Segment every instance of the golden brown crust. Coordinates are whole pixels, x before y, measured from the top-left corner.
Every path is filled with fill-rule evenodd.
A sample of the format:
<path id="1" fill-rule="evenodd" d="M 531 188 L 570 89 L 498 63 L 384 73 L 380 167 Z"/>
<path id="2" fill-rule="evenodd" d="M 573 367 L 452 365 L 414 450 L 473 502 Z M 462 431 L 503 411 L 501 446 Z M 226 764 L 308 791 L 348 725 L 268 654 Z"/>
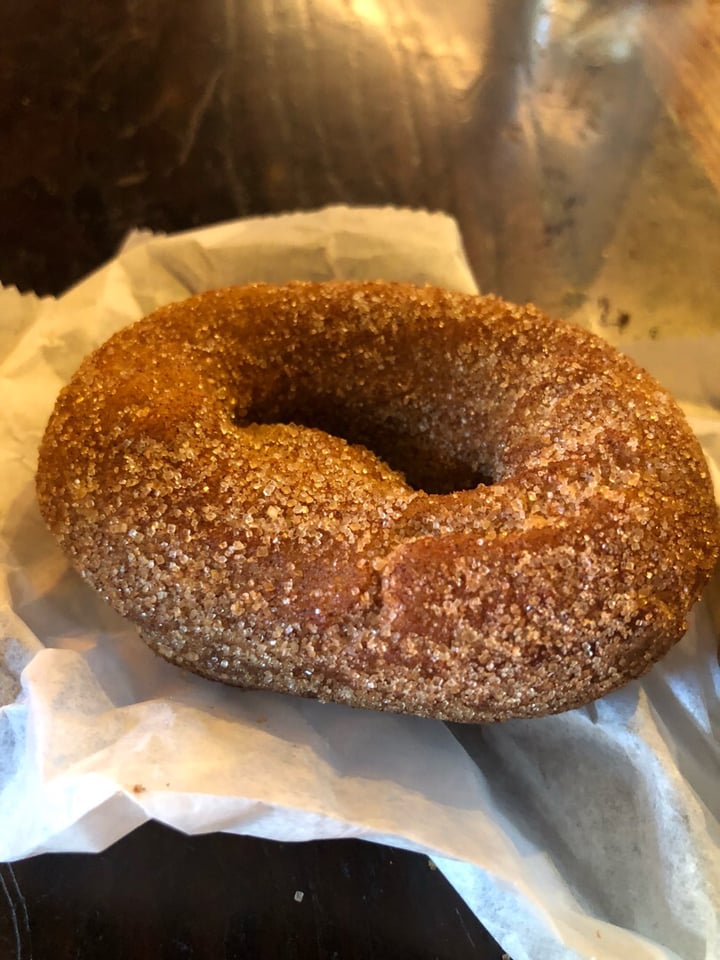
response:
<path id="1" fill-rule="evenodd" d="M 210 678 L 363 706 L 468 722 L 543 715 L 586 703 L 640 675 L 682 635 L 687 615 L 718 555 L 718 517 L 703 455 L 674 401 L 643 371 L 588 332 L 550 321 L 531 307 L 396 283 L 262 284 L 211 292 L 163 309 L 117 334 L 86 360 L 59 398 L 41 446 L 37 486 L 42 515 L 78 569 L 163 657 Z"/>

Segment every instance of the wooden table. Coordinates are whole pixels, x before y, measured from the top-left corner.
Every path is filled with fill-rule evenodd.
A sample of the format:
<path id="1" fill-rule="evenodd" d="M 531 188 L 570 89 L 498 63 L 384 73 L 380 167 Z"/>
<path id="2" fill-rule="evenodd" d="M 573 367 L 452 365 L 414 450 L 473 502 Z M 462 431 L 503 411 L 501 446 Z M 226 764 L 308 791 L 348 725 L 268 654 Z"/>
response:
<path id="1" fill-rule="evenodd" d="M 480 287 L 567 312 L 577 301 L 586 261 L 568 269 L 568 241 L 583 201 L 581 176 L 571 183 L 549 164 L 541 204 L 532 178 L 517 78 L 532 60 L 531 45 L 564 28 L 562 3 L 461 0 L 443 4 L 428 0 L 151 0 L 124 3 L 41 0 L 11 0 L 0 6 L 0 281 L 40 293 L 58 293 L 113 254 L 126 231 L 135 226 L 172 231 L 243 215 L 313 207 L 333 202 L 411 205 L 445 210 L 457 216 Z M 440 875 L 421 857 L 353 840 L 293 845 L 218 835 L 191 839 L 149 824 L 101 855 L 48 855 L 0 868 L 0 956 L 13 960 L 79 958 L 384 958 L 500 958 L 502 953 Z M 717 109 L 710 110 L 697 85 L 718 83 L 708 50 L 716 49 L 718 33 L 696 3 L 674 5 L 695 12 L 671 33 L 649 20 L 644 40 L 647 117 L 677 129 L 657 105 L 657 92 L 667 96 L 695 142 L 712 181 L 717 177 Z M 564 134 L 573 135 L 573 103 L 590 114 L 588 87 L 565 84 Z M 583 249 L 587 261 L 600 257 L 608 233 L 602 223 Z M 606 62 L 587 69 L 593 83 L 604 69 L 626 84 L 629 65 Z M 599 301 L 598 310 L 613 325 L 616 311 Z M 532 75 L 542 81 L 542 60 Z M 668 74 L 668 63 L 686 67 Z"/>
<path id="2" fill-rule="evenodd" d="M 442 877 L 425 858 L 358 840 L 287 844 L 219 834 L 188 838 L 159 825 L 148 824 L 100 855 L 47 855 L 0 867 L 0 956 L 5 960 L 154 960 L 289 958 L 314 958 L 406 960 L 471 960 L 502 957 L 501 951 Z"/>

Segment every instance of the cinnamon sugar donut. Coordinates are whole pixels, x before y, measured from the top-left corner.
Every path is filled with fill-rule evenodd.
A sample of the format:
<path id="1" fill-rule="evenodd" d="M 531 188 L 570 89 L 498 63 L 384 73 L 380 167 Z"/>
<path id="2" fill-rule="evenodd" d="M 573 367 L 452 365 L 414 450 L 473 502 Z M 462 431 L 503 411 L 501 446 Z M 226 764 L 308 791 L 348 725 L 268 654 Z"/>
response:
<path id="1" fill-rule="evenodd" d="M 650 376 L 594 335 L 502 301 L 398 284 L 335 282 L 248 286 L 211 292 L 168 306 L 120 332 L 86 360 L 58 400 L 41 446 L 36 488 L 43 517 L 78 570 L 120 613 L 131 619 L 150 648 L 182 667 L 223 682 L 459 722 L 538 716 L 585 704 L 642 674 L 684 633 L 686 615 L 709 576 L 718 548 L 718 517 L 703 455 L 674 401 Z"/>

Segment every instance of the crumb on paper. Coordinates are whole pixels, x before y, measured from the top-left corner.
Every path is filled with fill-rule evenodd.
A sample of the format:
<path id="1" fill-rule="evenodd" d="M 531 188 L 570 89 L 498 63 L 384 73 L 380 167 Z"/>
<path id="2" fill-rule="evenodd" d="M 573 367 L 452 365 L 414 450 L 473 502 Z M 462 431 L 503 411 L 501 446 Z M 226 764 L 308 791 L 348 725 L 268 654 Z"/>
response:
<path id="1" fill-rule="evenodd" d="M 132 786 L 132 792 L 135 794 L 140 794 L 146 792 L 147 788 L 143 784 L 137 783 Z"/>
<path id="2" fill-rule="evenodd" d="M 294 901 L 298 903 L 302 902 L 304 898 L 304 892 L 301 890 L 296 890 L 294 894 Z"/>

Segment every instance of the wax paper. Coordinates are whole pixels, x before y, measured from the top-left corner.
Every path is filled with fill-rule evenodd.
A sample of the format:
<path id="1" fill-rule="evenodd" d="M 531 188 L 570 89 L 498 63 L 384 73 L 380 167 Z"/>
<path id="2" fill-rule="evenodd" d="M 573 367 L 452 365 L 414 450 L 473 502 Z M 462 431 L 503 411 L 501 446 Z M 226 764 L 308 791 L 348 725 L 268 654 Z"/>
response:
<path id="1" fill-rule="evenodd" d="M 720 954 L 720 693 L 713 591 L 695 608 L 687 637 L 645 678 L 586 708 L 539 720 L 462 727 L 220 686 L 156 659 L 127 624 L 75 575 L 41 522 L 33 487 L 38 443 L 58 391 L 85 355 L 119 327 L 164 303 L 207 288 L 243 281 L 358 277 L 429 282 L 468 292 L 474 288 L 455 223 L 445 216 L 406 211 L 333 208 L 315 213 L 242 221 L 168 237 L 137 232 L 112 262 L 55 301 L 2 290 L 0 301 L 0 453 L 4 466 L 0 506 L 0 861 L 47 851 L 100 851 L 151 817 L 190 834 L 221 830 L 289 841 L 356 836 L 423 852 L 432 858 L 514 960 L 717 958 Z M 719 339 L 703 337 L 632 343 L 632 350 L 683 399 L 716 474 L 720 456 L 720 416 L 711 403 Z"/>

